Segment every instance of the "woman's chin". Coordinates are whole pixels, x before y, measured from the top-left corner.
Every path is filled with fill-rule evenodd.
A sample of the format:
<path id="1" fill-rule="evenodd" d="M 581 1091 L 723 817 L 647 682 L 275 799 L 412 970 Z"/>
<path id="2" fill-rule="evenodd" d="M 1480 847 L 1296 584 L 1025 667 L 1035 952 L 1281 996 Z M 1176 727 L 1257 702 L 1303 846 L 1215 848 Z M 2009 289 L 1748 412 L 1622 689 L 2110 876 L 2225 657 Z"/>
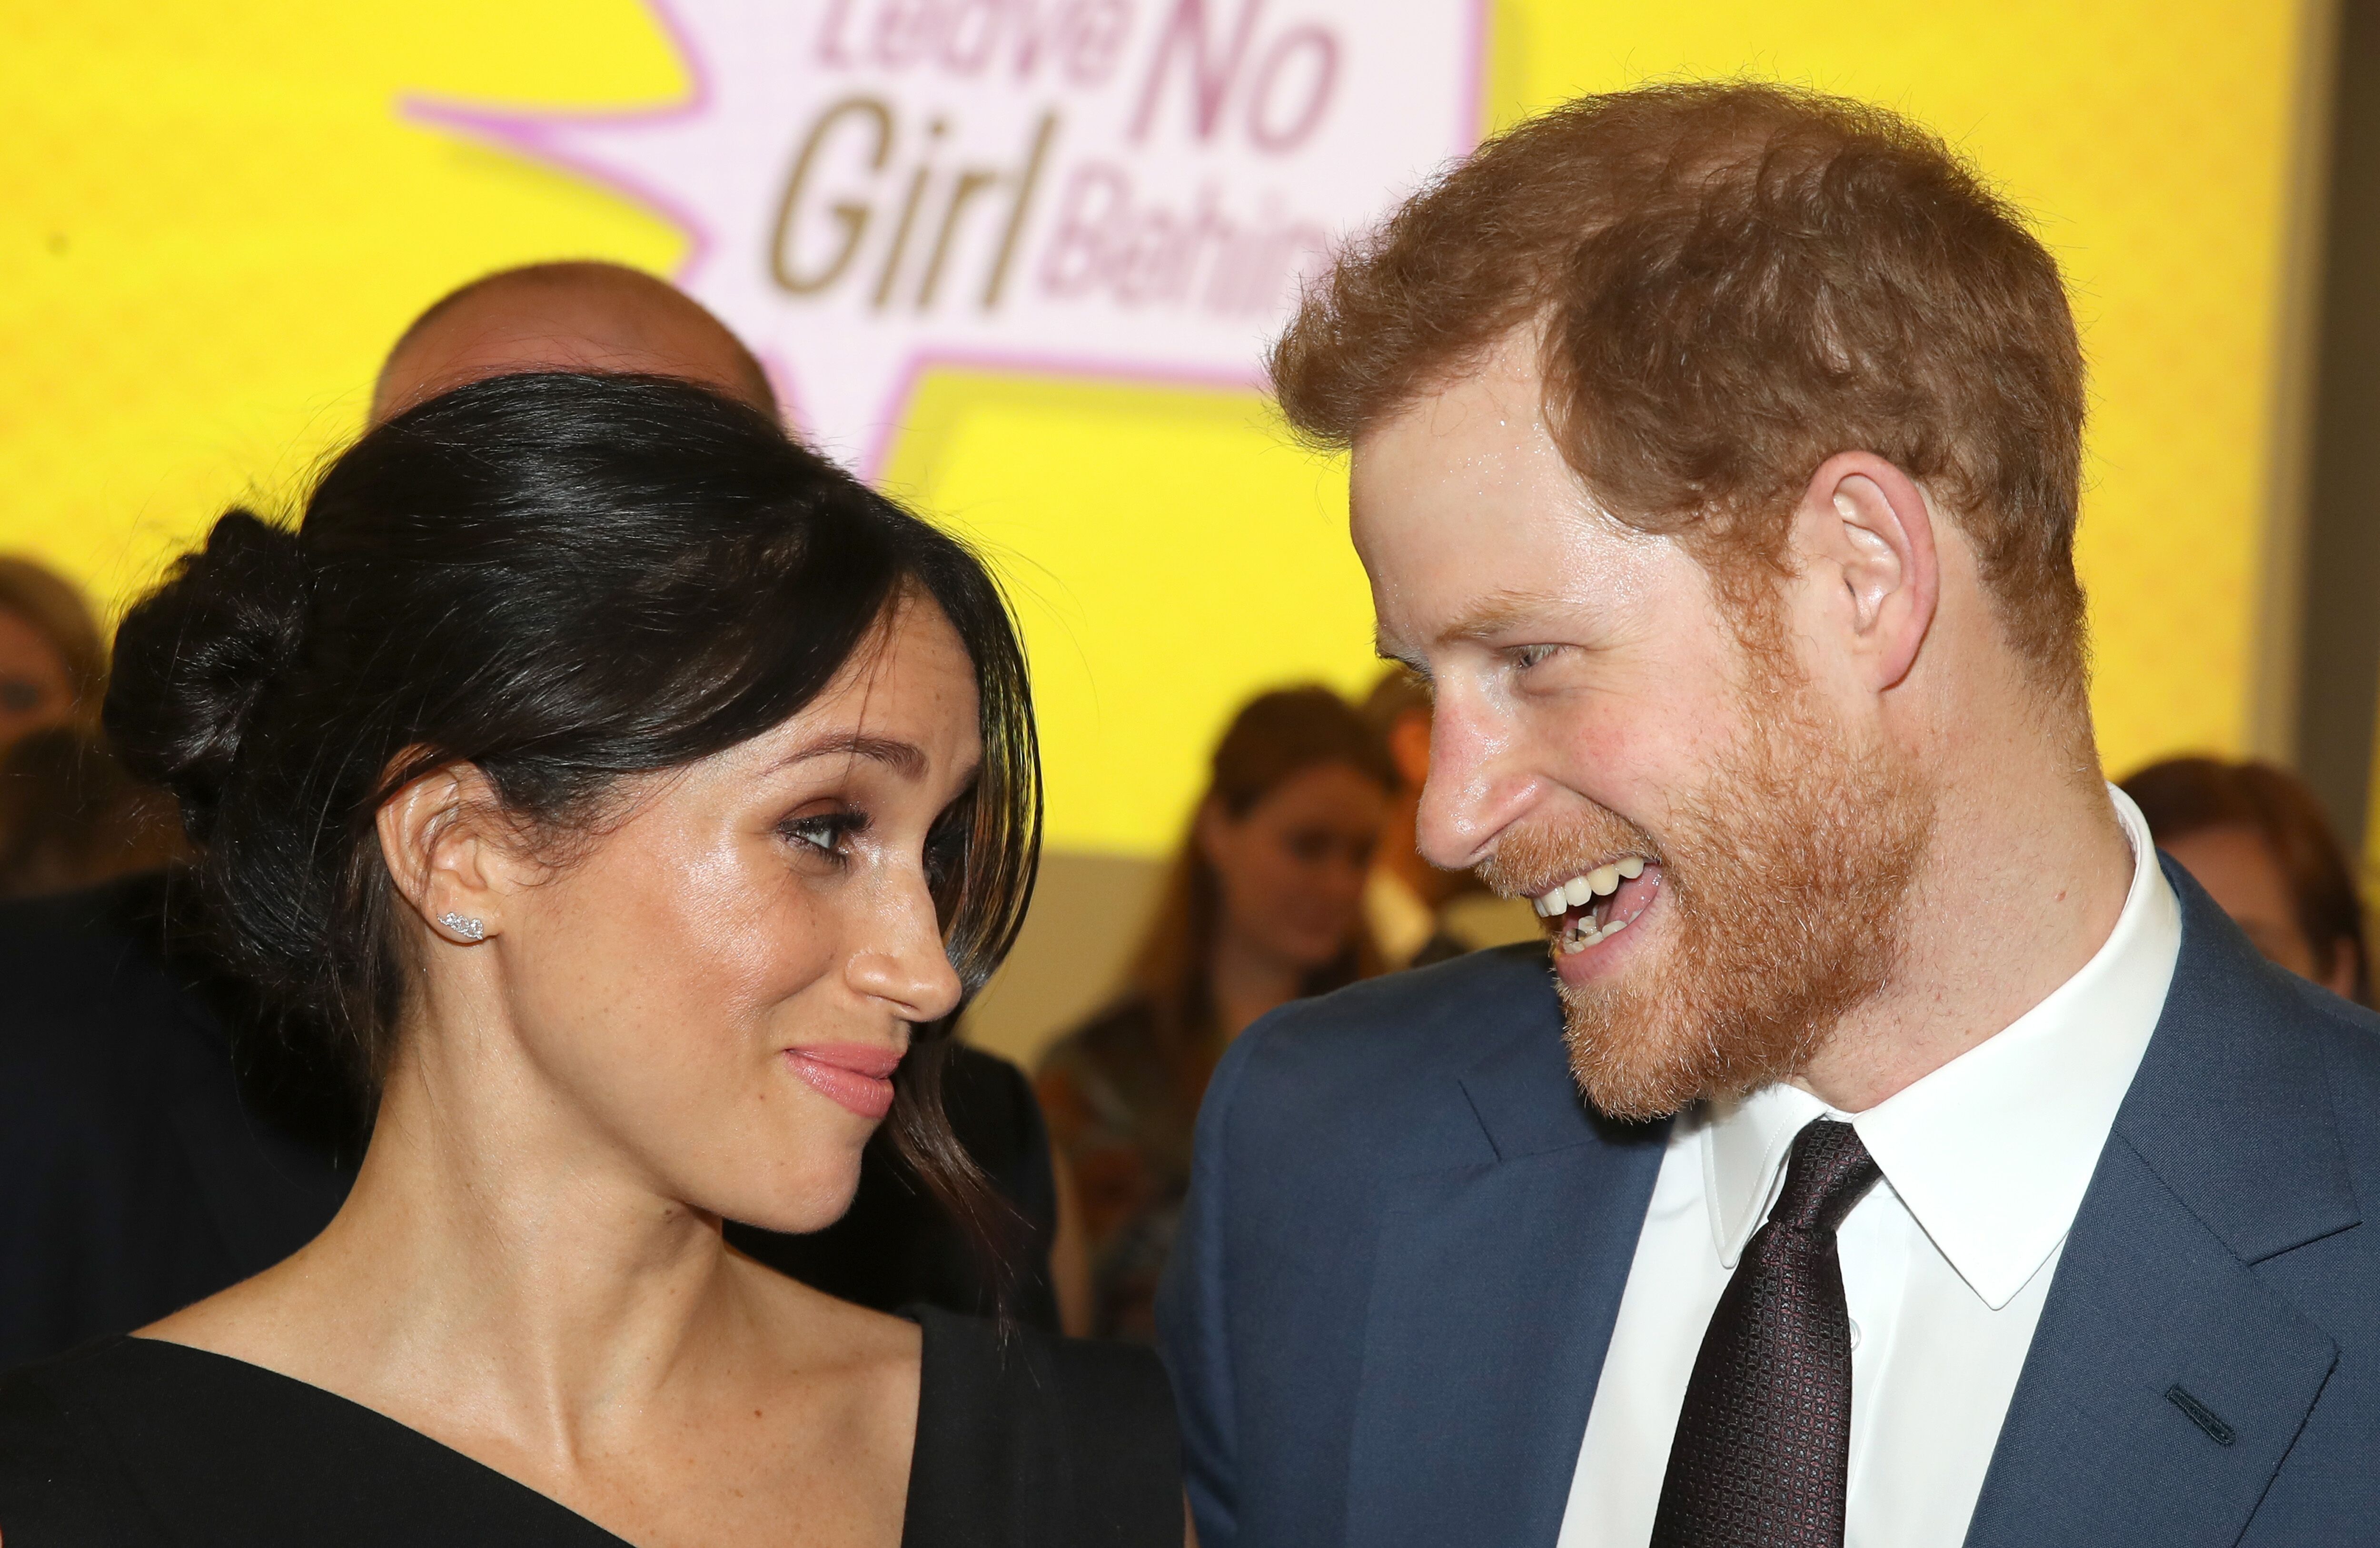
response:
<path id="1" fill-rule="evenodd" d="M 723 1219 L 783 1234 L 804 1235 L 825 1229 L 847 1215 L 856 1194 L 859 1174 L 858 1155 L 855 1153 L 847 1167 L 813 1167 L 774 1187 L 762 1190 L 747 1186 L 720 1191 L 720 1202 L 703 1206 Z"/>

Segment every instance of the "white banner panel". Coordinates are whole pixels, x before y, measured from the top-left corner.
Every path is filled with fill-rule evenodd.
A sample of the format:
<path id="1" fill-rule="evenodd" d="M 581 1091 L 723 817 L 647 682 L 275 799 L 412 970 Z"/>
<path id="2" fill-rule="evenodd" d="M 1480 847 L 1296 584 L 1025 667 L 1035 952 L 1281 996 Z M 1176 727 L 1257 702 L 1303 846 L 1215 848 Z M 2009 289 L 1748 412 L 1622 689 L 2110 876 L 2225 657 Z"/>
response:
<path id="1" fill-rule="evenodd" d="M 582 172 L 664 212 L 692 237 L 679 282 L 741 333 L 772 371 L 798 424 L 822 445 L 870 473 L 880 465 L 919 371 L 933 365 L 1247 387 L 1259 382 L 1262 347 L 1328 248 L 1471 147 L 1477 127 L 1484 0 L 654 0 L 693 83 L 688 101 L 660 111 L 537 115 L 415 102 L 413 115 Z"/>

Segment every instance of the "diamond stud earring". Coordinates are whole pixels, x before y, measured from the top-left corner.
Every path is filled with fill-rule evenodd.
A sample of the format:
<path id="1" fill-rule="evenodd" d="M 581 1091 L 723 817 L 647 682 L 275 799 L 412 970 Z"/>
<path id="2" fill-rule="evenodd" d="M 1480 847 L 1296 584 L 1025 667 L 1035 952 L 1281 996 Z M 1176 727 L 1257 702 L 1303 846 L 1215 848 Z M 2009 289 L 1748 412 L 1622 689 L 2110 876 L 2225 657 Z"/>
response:
<path id="1" fill-rule="evenodd" d="M 484 925 L 480 919 L 465 917 L 450 912 L 441 915 L 439 922 L 466 942 L 480 942 L 484 937 Z"/>

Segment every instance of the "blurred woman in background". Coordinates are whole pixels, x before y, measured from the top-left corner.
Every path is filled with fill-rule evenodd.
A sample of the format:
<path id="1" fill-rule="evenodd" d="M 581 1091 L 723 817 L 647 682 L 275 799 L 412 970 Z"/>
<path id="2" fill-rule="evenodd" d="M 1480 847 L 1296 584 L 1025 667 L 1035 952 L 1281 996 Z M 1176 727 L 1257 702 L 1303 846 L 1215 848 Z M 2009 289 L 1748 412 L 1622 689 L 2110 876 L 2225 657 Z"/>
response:
<path id="1" fill-rule="evenodd" d="M 62 892 L 164 864 L 182 853 L 177 821 L 164 793 L 132 780 L 112 755 L 97 724 L 107 675 L 106 649 L 91 609 L 76 585 L 29 558 L 0 555 L 0 900 Z"/>
<path id="2" fill-rule="evenodd" d="M 2270 764 L 2183 756 L 2151 765 L 2122 782 L 2122 787 L 2143 811 L 2157 846 L 2180 863 L 2270 960 L 2360 1004 L 2372 1004 L 2369 956 L 2354 869 L 2335 837 L 2315 794 L 2297 776 Z"/>
<path id="3" fill-rule="evenodd" d="M 1093 1280 L 1093 1332 L 1101 1336 L 1152 1340 L 1153 1300 L 1189 1175 L 1193 1127 L 1205 1087 L 1225 1046 L 1258 1016 L 1295 998 L 1321 994 L 1382 970 L 1361 911 L 1365 884 L 1397 783 L 1389 756 L 1355 709 L 1330 689 L 1316 686 L 1266 693 L 1239 711 L 1213 756 L 1211 780 L 1164 885 L 1158 909 L 1115 1002 L 1053 1046 L 1040 1067 L 1039 1090 L 1053 1138 L 1078 1195 Z"/>
<path id="4" fill-rule="evenodd" d="M 103 637 L 90 606 L 74 584 L 30 558 L 0 555 L 0 751 L 31 732 L 79 720 L 87 724 L 96 721 L 106 673 L 106 655 Z"/>

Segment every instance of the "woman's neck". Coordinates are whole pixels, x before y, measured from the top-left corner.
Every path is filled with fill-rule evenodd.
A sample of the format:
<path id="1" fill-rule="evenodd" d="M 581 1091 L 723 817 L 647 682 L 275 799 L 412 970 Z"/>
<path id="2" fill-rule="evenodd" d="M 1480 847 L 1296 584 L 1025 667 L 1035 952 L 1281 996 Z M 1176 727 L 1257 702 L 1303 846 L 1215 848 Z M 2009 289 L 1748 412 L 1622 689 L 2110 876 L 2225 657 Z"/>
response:
<path id="1" fill-rule="evenodd" d="M 540 1466 L 567 1468 L 650 1418 L 668 1389 L 734 1366 L 754 1329 L 746 1277 L 724 1250 L 717 1220 L 688 1209 L 625 1170 L 618 1147 L 540 1098 L 544 1083 L 492 1039 L 441 1035 L 409 1040 L 423 1055 L 400 1060 L 384 1091 L 371 1143 L 346 1205 L 320 1239 L 250 1285 L 272 1298 L 271 1316 L 235 1318 L 225 1325 L 288 1329 L 288 1346 L 219 1349 L 353 1397 L 478 1455 L 528 1453 Z M 342 1328 L 337 1340 L 305 1342 L 303 1329 Z"/>
<path id="2" fill-rule="evenodd" d="M 1235 1037 L 1258 1017 L 1297 997 L 1303 986 L 1303 968 L 1262 949 L 1225 920 L 1219 931 L 1209 979 L 1219 1026 L 1226 1041 Z"/>

